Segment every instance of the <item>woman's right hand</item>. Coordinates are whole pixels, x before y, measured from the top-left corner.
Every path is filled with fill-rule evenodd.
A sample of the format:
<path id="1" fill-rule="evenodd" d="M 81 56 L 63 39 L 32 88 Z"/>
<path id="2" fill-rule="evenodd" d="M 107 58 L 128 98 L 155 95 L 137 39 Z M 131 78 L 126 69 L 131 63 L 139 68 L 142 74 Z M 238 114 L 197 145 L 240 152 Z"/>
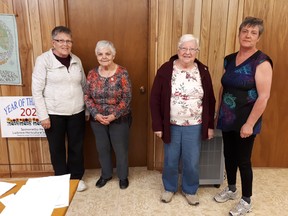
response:
<path id="1" fill-rule="evenodd" d="M 48 118 L 41 121 L 41 126 L 46 130 L 50 128 L 51 126 L 50 118 Z"/>

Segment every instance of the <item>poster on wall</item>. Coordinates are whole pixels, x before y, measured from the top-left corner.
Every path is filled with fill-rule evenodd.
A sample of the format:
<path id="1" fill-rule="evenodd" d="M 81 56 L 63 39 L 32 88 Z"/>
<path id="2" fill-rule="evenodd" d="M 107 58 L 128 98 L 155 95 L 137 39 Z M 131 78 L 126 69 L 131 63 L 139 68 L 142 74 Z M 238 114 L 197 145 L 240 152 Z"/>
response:
<path id="1" fill-rule="evenodd" d="M 16 138 L 31 137 L 46 137 L 44 129 L 41 125 L 36 113 L 36 109 L 32 96 L 23 97 L 0 97 L 0 106 L 1 128 L 1 136 L 4 138 L 12 137 Z"/>
<path id="2" fill-rule="evenodd" d="M 16 20 L 14 15 L 6 14 L 0 14 L 0 85 L 21 85 L 22 83 L 20 63 L 19 59 L 18 44 L 18 36 L 17 29 Z"/>

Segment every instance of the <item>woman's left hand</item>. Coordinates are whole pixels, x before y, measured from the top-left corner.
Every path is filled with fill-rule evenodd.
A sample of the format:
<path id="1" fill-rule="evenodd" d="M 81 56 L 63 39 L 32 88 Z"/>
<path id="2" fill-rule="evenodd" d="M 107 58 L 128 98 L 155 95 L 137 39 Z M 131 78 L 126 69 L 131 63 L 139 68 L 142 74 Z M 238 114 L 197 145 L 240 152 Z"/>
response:
<path id="1" fill-rule="evenodd" d="M 116 119 L 116 117 L 112 114 L 105 116 L 107 121 L 109 121 L 109 123 L 110 123 Z"/>
<path id="2" fill-rule="evenodd" d="M 208 129 L 208 139 L 210 139 L 214 138 L 214 129 Z"/>
<path id="3" fill-rule="evenodd" d="M 240 137 L 242 138 L 246 138 L 252 135 L 253 131 L 253 126 L 251 124 L 247 123 L 245 123 L 242 127 L 240 131 Z"/>

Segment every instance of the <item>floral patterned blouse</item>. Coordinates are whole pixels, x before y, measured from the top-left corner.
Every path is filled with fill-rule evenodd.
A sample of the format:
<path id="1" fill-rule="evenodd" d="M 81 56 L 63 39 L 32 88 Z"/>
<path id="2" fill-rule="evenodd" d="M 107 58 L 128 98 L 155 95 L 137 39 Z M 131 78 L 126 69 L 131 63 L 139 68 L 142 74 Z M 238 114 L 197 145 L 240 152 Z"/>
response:
<path id="1" fill-rule="evenodd" d="M 107 115 L 112 114 L 117 118 L 124 116 L 130 113 L 130 105 L 132 97 L 132 90 L 128 72 L 124 67 L 118 65 L 116 71 L 112 76 L 108 77 L 102 77 L 99 73 L 99 67 L 94 68 L 88 73 L 87 80 L 84 90 L 84 97 L 86 106 L 90 112 L 90 113 L 94 120 L 97 114 Z"/>
<path id="2" fill-rule="evenodd" d="M 202 124 L 202 99 L 204 94 L 201 81 L 200 74 L 198 67 L 194 67 L 193 69 L 188 71 L 180 70 L 174 63 L 171 83 L 172 87 L 171 99 L 170 122 L 172 124 L 183 126 Z"/>

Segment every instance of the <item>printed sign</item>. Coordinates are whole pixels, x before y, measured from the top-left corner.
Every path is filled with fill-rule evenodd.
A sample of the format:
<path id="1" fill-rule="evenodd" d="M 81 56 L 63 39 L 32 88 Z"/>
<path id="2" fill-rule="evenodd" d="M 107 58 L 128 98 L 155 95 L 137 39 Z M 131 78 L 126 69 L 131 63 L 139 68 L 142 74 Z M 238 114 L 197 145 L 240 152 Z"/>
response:
<path id="1" fill-rule="evenodd" d="M 36 110 L 33 99 L 30 95 L 26 97 L 0 97 L 0 106 L 1 128 L 1 134 L 3 138 L 6 137 L 46 137 L 44 129 L 41 125 L 36 113 Z"/>

